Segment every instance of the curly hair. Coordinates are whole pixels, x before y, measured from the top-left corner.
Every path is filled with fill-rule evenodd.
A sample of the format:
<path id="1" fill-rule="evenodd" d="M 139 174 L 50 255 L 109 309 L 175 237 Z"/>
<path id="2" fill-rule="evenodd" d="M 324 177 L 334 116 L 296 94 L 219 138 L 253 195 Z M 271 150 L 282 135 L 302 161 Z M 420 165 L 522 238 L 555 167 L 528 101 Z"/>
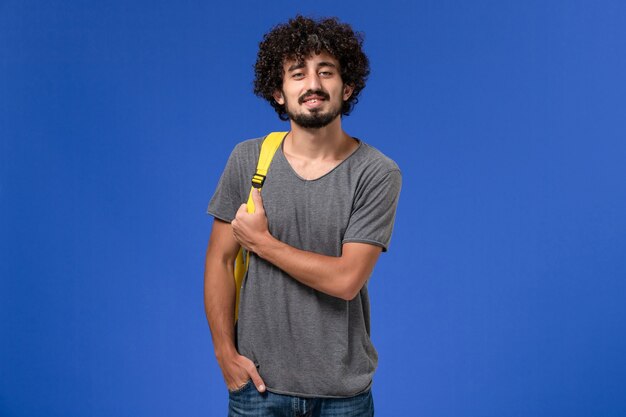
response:
<path id="1" fill-rule="evenodd" d="M 284 69 L 283 65 L 286 60 L 303 61 L 313 53 L 318 54 L 323 50 L 338 60 L 340 67 L 340 72 L 343 83 L 353 87 L 353 92 L 349 99 L 343 102 L 341 114 L 348 115 L 352 110 L 358 101 L 358 95 L 364 87 L 370 71 L 369 66 L 369 60 L 362 50 L 363 36 L 360 32 L 355 32 L 350 25 L 339 22 L 337 18 L 326 18 L 318 21 L 298 15 L 286 23 L 277 25 L 269 32 L 265 34 L 263 39 L 260 43 L 255 68 L 254 93 L 269 102 L 278 114 L 280 120 L 289 120 L 284 106 L 277 103 L 272 95 L 277 91 L 282 91 Z"/>

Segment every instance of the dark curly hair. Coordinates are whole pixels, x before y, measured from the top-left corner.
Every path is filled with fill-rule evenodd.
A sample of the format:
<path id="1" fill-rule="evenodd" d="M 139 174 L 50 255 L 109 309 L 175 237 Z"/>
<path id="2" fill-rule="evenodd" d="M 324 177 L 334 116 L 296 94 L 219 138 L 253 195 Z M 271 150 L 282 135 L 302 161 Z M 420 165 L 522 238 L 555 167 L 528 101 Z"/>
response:
<path id="1" fill-rule="evenodd" d="M 277 103 L 272 95 L 276 92 L 282 90 L 285 60 L 304 60 L 313 53 L 318 54 L 323 51 L 327 52 L 338 60 L 343 83 L 353 87 L 353 92 L 349 99 L 343 102 L 341 111 L 342 115 L 348 115 L 358 101 L 358 95 L 364 87 L 370 71 L 369 66 L 369 60 L 362 50 L 363 35 L 353 30 L 350 25 L 339 22 L 337 18 L 326 18 L 318 21 L 298 15 L 286 23 L 277 25 L 268 32 L 260 43 L 255 68 L 254 93 L 268 101 L 278 114 L 281 120 L 288 120 L 284 106 Z"/>

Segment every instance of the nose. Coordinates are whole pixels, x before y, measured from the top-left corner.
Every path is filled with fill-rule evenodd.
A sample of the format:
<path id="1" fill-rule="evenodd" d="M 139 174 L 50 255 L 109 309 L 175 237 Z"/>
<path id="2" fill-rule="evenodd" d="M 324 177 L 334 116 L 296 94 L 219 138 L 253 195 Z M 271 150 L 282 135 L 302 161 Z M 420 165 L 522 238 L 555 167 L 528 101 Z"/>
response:
<path id="1" fill-rule="evenodd" d="M 316 91 L 321 89 L 321 83 L 319 75 L 316 71 L 313 71 L 311 75 L 307 78 L 307 86 L 306 86 L 308 90 Z"/>

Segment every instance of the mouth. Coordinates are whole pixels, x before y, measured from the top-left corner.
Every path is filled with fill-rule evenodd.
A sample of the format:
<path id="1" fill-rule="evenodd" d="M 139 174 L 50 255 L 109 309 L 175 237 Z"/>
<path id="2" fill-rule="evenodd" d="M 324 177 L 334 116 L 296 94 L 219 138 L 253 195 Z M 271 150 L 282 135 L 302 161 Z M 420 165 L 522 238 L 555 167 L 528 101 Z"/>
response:
<path id="1" fill-rule="evenodd" d="M 326 102 L 326 98 L 318 95 L 309 95 L 300 100 L 303 105 L 307 108 L 311 109 L 316 108 L 322 105 L 325 100 Z"/>
<path id="2" fill-rule="evenodd" d="M 328 95 L 322 91 L 309 91 L 302 96 L 299 100 L 300 104 L 303 104 L 308 107 L 315 107 L 321 105 L 325 101 L 329 99 Z"/>

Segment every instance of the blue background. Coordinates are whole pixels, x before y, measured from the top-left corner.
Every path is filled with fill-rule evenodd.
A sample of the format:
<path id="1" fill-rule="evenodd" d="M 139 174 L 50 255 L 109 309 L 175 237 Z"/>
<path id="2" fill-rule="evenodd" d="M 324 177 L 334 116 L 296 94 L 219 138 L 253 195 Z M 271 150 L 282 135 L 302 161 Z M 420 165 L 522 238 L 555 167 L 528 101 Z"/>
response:
<path id="1" fill-rule="evenodd" d="M 373 307 L 373 338 L 381 357 L 373 388 L 378 416 L 625 416 L 626 408 L 626 3 L 619 1 L 287 1 L 212 3 L 205 1 L 68 1 L 0 0 L 0 416 L 225 416 L 227 397 L 213 351 L 203 309 L 203 258 L 212 220 L 204 211 L 234 143 L 287 127 L 266 103 L 251 94 L 252 72 L 258 41 L 269 28 L 298 12 L 315 16 L 337 15 L 366 34 L 365 49 L 371 59 L 372 75 L 355 112 L 344 120 L 344 128 L 394 158 L 403 170 L 404 184 L 390 251 L 382 256 L 370 284 Z"/>

